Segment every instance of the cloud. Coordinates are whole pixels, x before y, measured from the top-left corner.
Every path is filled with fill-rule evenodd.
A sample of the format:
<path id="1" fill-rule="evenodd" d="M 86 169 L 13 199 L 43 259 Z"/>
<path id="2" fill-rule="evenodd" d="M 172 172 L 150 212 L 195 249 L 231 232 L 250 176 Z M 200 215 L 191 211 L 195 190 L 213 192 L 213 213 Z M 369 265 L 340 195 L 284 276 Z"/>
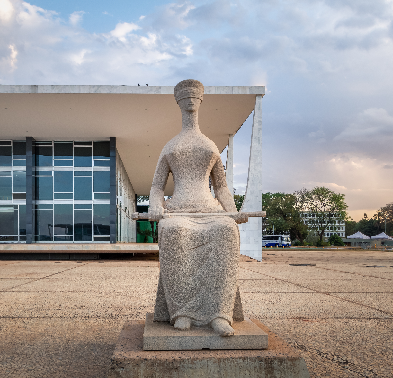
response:
<path id="1" fill-rule="evenodd" d="M 10 56 L 10 67 L 12 71 L 16 69 L 17 58 L 18 52 L 15 47 L 14 45 L 10 45 L 9 47 L 11 51 Z"/>
<path id="2" fill-rule="evenodd" d="M 0 19 L 1 21 L 6 22 L 10 20 L 12 18 L 14 10 L 13 6 L 10 0 L 0 0 Z"/>
<path id="3" fill-rule="evenodd" d="M 317 143 L 323 143 L 326 141 L 325 137 L 325 133 L 322 129 L 318 129 L 320 130 L 314 131 L 309 133 L 308 136 L 311 140 L 313 140 Z"/>
<path id="4" fill-rule="evenodd" d="M 91 51 L 86 49 L 82 49 L 82 50 L 72 55 L 70 55 L 70 60 L 74 62 L 75 64 L 79 66 L 83 64 L 85 61 L 85 55 L 91 52 Z"/>
<path id="5" fill-rule="evenodd" d="M 3 7 L 1 17 L 6 17 L 8 21 L 1 26 L 0 33 L 0 84 L 135 84 L 145 79 L 150 83 L 163 84 L 162 77 L 169 74 L 172 61 L 178 61 L 193 54 L 192 41 L 184 35 L 178 33 L 165 40 L 161 34 L 152 30 L 144 29 L 138 24 L 130 22 L 117 23 L 108 33 L 89 33 L 80 26 L 84 12 L 75 12 L 70 15 L 68 23 L 59 18 L 58 14 L 19 0 L 12 0 L 12 8 Z M 8 6 L 7 0 L 0 0 L 4 3 Z"/>
<path id="6" fill-rule="evenodd" d="M 319 182 L 311 181 L 307 183 L 307 187 L 311 188 L 312 187 L 325 187 L 334 191 L 337 192 L 341 193 L 347 191 L 347 189 L 345 186 L 339 185 L 333 182 Z"/>
<path id="7" fill-rule="evenodd" d="M 189 1 L 184 1 L 182 2 L 174 3 L 170 3 L 157 8 L 157 10 L 147 18 L 144 19 L 147 25 L 151 28 L 158 31 L 167 33 L 168 31 L 176 29 L 183 30 L 190 26 L 190 23 L 187 17 L 191 10 L 192 10 L 196 7 Z"/>
<path id="8" fill-rule="evenodd" d="M 117 38 L 121 41 L 126 41 L 127 37 L 132 32 L 136 30 L 141 29 L 140 28 L 137 24 L 124 22 L 122 23 L 118 23 L 115 28 L 115 29 L 110 32 L 110 35 Z"/>
<path id="9" fill-rule="evenodd" d="M 392 4 L 390 0 L 374 0 L 371 2 L 367 0 L 325 0 L 325 3 L 329 6 L 336 9 L 343 10 L 349 9 L 354 13 L 358 15 L 370 14 L 379 17 L 383 18 L 387 16 L 392 13 Z"/>
<path id="10" fill-rule="evenodd" d="M 245 17 L 247 13 L 246 9 L 240 1 L 220 0 L 215 0 L 193 7 L 187 15 L 187 18 L 193 26 L 199 28 L 206 25 L 216 27 L 223 24 L 228 24 L 232 26 L 242 26 L 245 21 Z"/>
<path id="11" fill-rule="evenodd" d="M 356 121 L 352 123 L 339 134 L 335 138 L 335 140 L 353 143 L 373 143 L 384 144 L 393 141 L 393 117 L 385 109 L 379 108 L 369 108 L 358 114 Z"/>
<path id="12" fill-rule="evenodd" d="M 69 18 L 69 21 L 72 26 L 78 26 L 82 20 L 83 16 L 85 12 L 83 11 L 76 11 L 72 13 Z"/>

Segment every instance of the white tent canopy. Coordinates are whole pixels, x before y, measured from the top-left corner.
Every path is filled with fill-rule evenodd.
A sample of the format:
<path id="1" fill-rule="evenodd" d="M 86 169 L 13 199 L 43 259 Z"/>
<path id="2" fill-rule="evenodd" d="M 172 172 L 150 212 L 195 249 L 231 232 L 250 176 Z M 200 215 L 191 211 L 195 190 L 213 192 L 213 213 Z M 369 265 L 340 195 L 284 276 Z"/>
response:
<path id="1" fill-rule="evenodd" d="M 354 234 L 347 237 L 347 239 L 370 239 L 370 237 L 365 235 L 359 231 Z"/>
<path id="2" fill-rule="evenodd" d="M 386 239 L 393 240 L 393 238 L 388 236 L 388 235 L 383 232 L 375 236 L 372 236 L 371 239 Z"/>

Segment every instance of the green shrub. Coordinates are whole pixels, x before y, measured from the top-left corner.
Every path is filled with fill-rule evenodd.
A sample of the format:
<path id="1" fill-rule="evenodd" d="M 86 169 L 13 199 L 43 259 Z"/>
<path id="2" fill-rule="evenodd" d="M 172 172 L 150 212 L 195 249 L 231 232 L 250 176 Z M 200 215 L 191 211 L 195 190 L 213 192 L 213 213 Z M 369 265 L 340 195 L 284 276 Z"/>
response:
<path id="1" fill-rule="evenodd" d="M 323 247 L 331 245 L 327 242 L 318 240 L 316 244 L 317 247 Z"/>
<path id="2" fill-rule="evenodd" d="M 329 244 L 335 246 L 343 246 L 345 245 L 341 238 L 341 237 L 336 234 L 334 234 L 329 237 Z"/>
<path id="3" fill-rule="evenodd" d="M 314 230 L 310 230 L 305 240 L 306 244 L 310 246 L 314 246 L 317 245 L 318 241 L 319 241 L 319 237 L 315 231 Z"/>

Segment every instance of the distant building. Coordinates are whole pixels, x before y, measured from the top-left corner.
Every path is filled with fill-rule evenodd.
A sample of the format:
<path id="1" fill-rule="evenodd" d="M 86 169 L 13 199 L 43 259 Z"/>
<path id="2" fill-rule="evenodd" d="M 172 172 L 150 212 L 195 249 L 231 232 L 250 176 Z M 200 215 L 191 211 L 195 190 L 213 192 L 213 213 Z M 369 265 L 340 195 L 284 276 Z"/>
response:
<path id="1" fill-rule="evenodd" d="M 337 217 L 333 219 L 333 224 L 328 225 L 325 230 L 324 235 L 324 237 L 328 239 L 332 235 L 336 234 L 342 238 L 346 237 L 345 236 L 345 221 L 342 220 Z M 303 219 L 303 220 L 306 225 L 310 225 L 313 224 L 313 219 L 314 221 L 316 217 L 315 213 L 304 212 L 303 211 L 301 215 Z"/>

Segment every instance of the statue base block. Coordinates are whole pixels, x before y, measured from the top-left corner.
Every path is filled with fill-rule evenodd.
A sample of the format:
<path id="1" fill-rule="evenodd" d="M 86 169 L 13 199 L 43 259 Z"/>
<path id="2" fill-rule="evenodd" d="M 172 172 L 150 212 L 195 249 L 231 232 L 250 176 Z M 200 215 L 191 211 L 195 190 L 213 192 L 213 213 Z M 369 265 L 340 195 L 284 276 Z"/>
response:
<path id="1" fill-rule="evenodd" d="M 121 332 L 112 357 L 108 378 L 129 378 L 133 377 L 144 378 L 162 377 L 181 378 L 213 377 L 220 378 L 232 378 L 243 377 L 254 378 L 258 377 L 281 378 L 306 378 L 310 377 L 304 360 L 296 350 L 287 344 L 256 319 L 251 321 L 268 335 L 268 348 L 264 350 L 204 350 L 170 351 L 151 351 L 143 350 L 143 337 L 145 321 L 130 321 L 125 324 Z"/>
<path id="2" fill-rule="evenodd" d="M 266 349 L 268 346 L 268 334 L 248 319 L 240 322 L 233 322 L 232 326 L 235 331 L 235 335 L 228 337 L 221 337 L 212 329 L 209 326 L 197 327 L 192 326 L 190 330 L 184 331 L 177 330 L 167 322 L 153 322 L 153 314 L 147 313 L 143 337 L 143 349 L 160 351 L 202 350 L 206 349 L 215 350 L 229 350 Z"/>

